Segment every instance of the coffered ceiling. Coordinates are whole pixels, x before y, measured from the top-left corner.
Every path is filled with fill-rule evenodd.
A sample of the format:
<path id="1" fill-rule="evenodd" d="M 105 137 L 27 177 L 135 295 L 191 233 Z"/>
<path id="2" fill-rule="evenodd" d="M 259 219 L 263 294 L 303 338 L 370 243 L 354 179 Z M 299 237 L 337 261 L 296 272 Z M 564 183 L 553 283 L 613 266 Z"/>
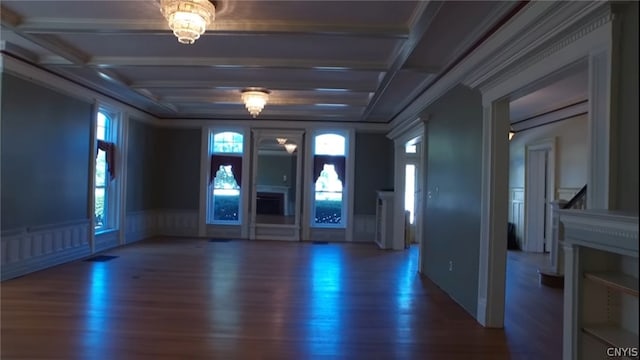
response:
<path id="1" fill-rule="evenodd" d="M 264 119 L 388 123 L 418 95 L 479 42 L 518 3 L 501 1 L 322 1 L 306 0 L 284 1 L 215 1 L 216 19 L 203 36 L 192 45 L 179 44 L 166 23 L 156 0 L 116 1 L 48 1 L 2 0 L 2 53 L 17 57 L 139 108 L 163 119 L 250 119 L 239 93 L 244 87 L 264 87 L 271 90 L 271 98 L 259 118 Z"/>

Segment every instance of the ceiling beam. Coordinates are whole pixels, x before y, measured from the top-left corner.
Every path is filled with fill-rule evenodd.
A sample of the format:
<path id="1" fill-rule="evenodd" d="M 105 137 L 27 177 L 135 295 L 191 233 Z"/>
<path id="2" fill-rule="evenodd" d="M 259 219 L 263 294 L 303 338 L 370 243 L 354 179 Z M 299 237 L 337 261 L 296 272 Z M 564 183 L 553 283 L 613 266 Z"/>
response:
<path id="1" fill-rule="evenodd" d="M 382 97 L 384 93 L 394 79 L 403 67 L 405 63 L 420 41 L 428 29 L 431 23 L 444 3 L 440 1 L 427 1 L 418 3 L 410 29 L 408 38 L 397 53 L 391 66 L 382 79 L 377 89 L 363 114 L 362 120 L 366 120 Z"/>
<path id="2" fill-rule="evenodd" d="M 351 98 L 349 99 L 343 98 L 339 101 L 335 101 L 320 97 L 318 98 L 308 97 L 304 98 L 296 97 L 281 96 L 269 98 L 268 105 L 291 106 L 303 106 L 330 111 L 341 110 L 348 108 L 358 107 L 363 108 L 366 104 L 366 99 L 361 98 Z M 236 94 L 208 95 L 169 95 L 157 97 L 157 100 L 177 104 L 203 104 L 231 106 L 244 106 L 239 92 Z M 316 106 L 316 104 L 324 104 L 327 106 Z M 332 106 L 328 104 L 336 104 L 336 106 Z"/>
<path id="3" fill-rule="evenodd" d="M 406 28 L 385 26 L 356 26 L 339 24 L 315 23 L 292 23 L 280 21 L 242 21 L 221 19 L 215 21 L 202 36 L 255 35 L 270 35 L 279 34 L 340 36 L 407 40 L 409 36 Z M 25 18 L 20 22 L 19 29 L 26 33 L 114 35 L 165 35 L 171 31 L 165 20 L 123 19 L 88 19 L 66 18 Z"/>
<path id="4" fill-rule="evenodd" d="M 374 71 L 378 72 L 386 70 L 386 63 L 354 61 L 332 60 L 298 59 L 266 58 L 259 59 L 255 58 L 235 58 L 213 57 L 109 57 L 96 56 L 87 61 L 87 65 L 98 67 L 160 66 L 187 66 L 192 67 L 196 66 L 205 67 L 236 68 L 258 68 L 281 69 L 307 69 L 323 71 Z"/>
<path id="5" fill-rule="evenodd" d="M 344 81 L 340 82 L 327 81 L 323 82 L 313 82 L 303 83 L 295 81 L 277 80 L 261 81 L 261 86 L 274 90 L 291 91 L 323 91 L 329 93 L 369 93 L 374 91 L 376 87 L 371 84 L 358 84 L 348 83 Z M 205 81 L 171 80 L 167 81 L 163 80 L 150 80 L 148 81 L 139 81 L 128 84 L 131 88 L 154 89 L 154 88 L 179 89 L 217 89 L 222 90 L 226 89 L 231 90 L 235 89 L 240 90 L 245 86 L 239 86 L 239 81 L 235 80 L 221 81 L 223 80 Z"/>
<path id="6" fill-rule="evenodd" d="M 32 52 L 6 40 L 0 40 L 0 50 L 5 51 L 14 55 L 21 58 L 33 63 L 38 63 L 38 56 Z"/>
<path id="7" fill-rule="evenodd" d="M 5 7 L 0 7 L 0 19 L 2 26 L 13 32 L 17 35 L 39 46 L 48 51 L 57 55 L 74 64 L 80 65 L 85 63 L 89 59 L 88 55 L 74 48 L 68 44 L 61 41 L 56 36 L 45 34 L 32 34 L 22 31 L 21 27 L 26 20 Z"/>

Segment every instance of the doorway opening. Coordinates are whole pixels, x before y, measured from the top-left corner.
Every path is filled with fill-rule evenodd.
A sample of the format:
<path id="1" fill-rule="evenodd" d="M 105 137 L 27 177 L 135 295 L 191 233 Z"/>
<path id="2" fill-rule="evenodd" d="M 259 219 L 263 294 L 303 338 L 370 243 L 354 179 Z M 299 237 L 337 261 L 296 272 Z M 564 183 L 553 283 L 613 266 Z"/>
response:
<path id="1" fill-rule="evenodd" d="M 523 251 L 548 254 L 551 234 L 551 215 L 549 209 L 551 201 L 555 200 L 555 146 L 556 140 L 554 138 L 526 145 L 525 166 L 525 235 Z"/>

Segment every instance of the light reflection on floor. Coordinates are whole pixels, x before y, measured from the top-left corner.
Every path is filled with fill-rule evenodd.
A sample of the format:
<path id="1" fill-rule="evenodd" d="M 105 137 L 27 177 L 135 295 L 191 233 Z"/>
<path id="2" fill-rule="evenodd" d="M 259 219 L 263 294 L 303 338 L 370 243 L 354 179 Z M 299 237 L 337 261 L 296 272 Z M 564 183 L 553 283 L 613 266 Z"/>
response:
<path id="1" fill-rule="evenodd" d="M 211 296 L 209 302 L 209 316 L 211 323 L 229 329 L 234 329 L 241 332 L 241 327 L 239 326 L 241 309 L 238 308 L 237 294 L 239 262 L 237 251 L 222 251 L 211 261 L 210 270 L 210 282 Z M 226 329 L 214 329 L 218 331 L 223 331 Z M 224 246 L 227 244 L 223 243 L 220 245 Z"/>
<path id="2" fill-rule="evenodd" d="M 340 339 L 343 326 L 343 315 L 339 301 L 342 288 L 342 248 L 330 246 L 321 246 L 313 249 L 311 257 L 311 301 L 310 318 L 308 324 L 308 337 L 307 342 L 310 347 L 309 352 L 315 356 L 327 356 L 339 354 Z"/>
<path id="3" fill-rule="evenodd" d="M 418 268 L 417 263 L 419 251 L 416 245 L 405 251 L 406 259 L 396 270 L 395 282 L 396 288 L 396 307 L 395 311 L 396 327 L 395 331 L 397 339 L 407 339 L 413 335 L 412 322 L 415 313 L 412 308 L 415 304 L 411 302 L 413 298 L 415 301 L 414 284 L 418 276 L 417 272 Z"/>
<path id="4" fill-rule="evenodd" d="M 98 262 L 92 263 L 88 293 L 86 316 L 86 335 L 83 340 L 86 346 L 93 348 L 104 346 L 105 337 L 103 332 L 108 328 L 107 319 L 109 315 L 105 313 L 108 303 L 108 294 L 107 287 L 108 279 L 106 265 L 105 263 Z"/>

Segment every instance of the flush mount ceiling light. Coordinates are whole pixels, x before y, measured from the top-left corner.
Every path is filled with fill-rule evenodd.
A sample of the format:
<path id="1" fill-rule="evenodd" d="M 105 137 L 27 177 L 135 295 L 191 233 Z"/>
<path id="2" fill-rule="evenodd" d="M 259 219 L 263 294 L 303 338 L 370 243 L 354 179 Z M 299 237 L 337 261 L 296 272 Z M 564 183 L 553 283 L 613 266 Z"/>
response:
<path id="1" fill-rule="evenodd" d="M 287 138 L 276 138 L 276 140 L 279 145 L 283 145 L 286 144 Z"/>
<path id="2" fill-rule="evenodd" d="M 262 111 L 268 100 L 270 92 L 269 90 L 258 88 L 249 88 L 242 90 L 242 100 L 250 114 L 255 118 Z"/>
<path id="3" fill-rule="evenodd" d="M 289 154 L 291 154 L 296 150 L 297 146 L 296 144 L 290 143 L 285 143 L 284 146 L 286 150 Z"/>
<path id="4" fill-rule="evenodd" d="M 162 14 L 167 20 L 170 27 L 180 43 L 185 44 L 193 44 L 205 31 L 208 25 L 214 20 L 215 14 L 215 6 L 208 0 L 161 0 L 160 3 Z"/>

